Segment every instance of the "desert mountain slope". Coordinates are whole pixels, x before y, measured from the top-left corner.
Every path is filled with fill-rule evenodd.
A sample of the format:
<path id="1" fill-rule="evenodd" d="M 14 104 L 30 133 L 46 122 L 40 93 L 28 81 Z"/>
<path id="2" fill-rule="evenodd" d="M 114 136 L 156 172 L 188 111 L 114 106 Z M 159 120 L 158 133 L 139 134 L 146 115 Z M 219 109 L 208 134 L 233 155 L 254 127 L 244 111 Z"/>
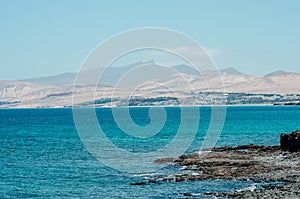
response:
<path id="1" fill-rule="evenodd" d="M 98 76 L 104 71 L 98 70 L 85 71 L 82 73 L 83 81 L 76 85 L 74 94 L 74 81 L 76 77 L 77 73 L 69 73 L 53 76 L 29 79 L 20 81 L 0 81 L 0 107 L 51 107 L 72 106 L 72 96 L 76 94 L 77 100 L 77 104 L 85 104 L 97 99 L 113 98 L 120 99 L 127 99 L 133 96 L 149 98 L 166 97 L 191 98 L 195 93 L 206 92 L 239 93 L 266 94 L 300 94 L 300 74 L 277 71 L 264 76 L 255 76 L 244 74 L 233 68 L 224 69 L 219 71 L 209 70 L 198 72 L 191 67 L 184 65 L 171 66 L 171 70 L 165 67 L 161 70 L 157 70 L 160 66 L 152 62 L 140 62 L 124 67 L 120 67 L 110 68 L 104 72 L 102 77 L 97 86 L 93 85 L 93 80 L 98 80 Z M 138 68 L 139 64 L 153 67 L 156 70 L 149 70 L 146 68 Z M 133 73 L 123 76 L 122 75 L 129 71 Z M 133 67 L 138 69 L 132 71 Z M 125 81 L 117 82 L 121 79 Z"/>

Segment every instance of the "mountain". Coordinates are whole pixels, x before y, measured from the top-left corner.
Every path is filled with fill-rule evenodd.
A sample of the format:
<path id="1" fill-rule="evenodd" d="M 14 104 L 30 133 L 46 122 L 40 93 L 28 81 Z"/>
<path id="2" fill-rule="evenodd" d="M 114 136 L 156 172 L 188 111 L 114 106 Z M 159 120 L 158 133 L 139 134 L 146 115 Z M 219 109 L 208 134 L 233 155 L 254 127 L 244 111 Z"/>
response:
<path id="1" fill-rule="evenodd" d="M 288 74 L 290 73 L 282 70 L 278 70 L 273 72 L 272 72 L 265 75 L 266 77 L 271 76 L 275 76 Z"/>
<path id="2" fill-rule="evenodd" d="M 94 79 L 99 77 L 102 72 L 102 79 L 101 77 L 100 83 L 107 84 L 113 84 L 117 82 L 122 76 L 125 73 L 138 66 L 144 66 L 142 65 L 148 66 L 155 65 L 155 63 L 152 59 L 148 61 L 139 61 L 129 65 L 121 67 L 116 67 L 100 68 L 87 70 L 80 72 L 82 77 L 83 76 L 85 80 L 84 83 L 86 84 L 90 84 L 94 83 Z M 19 80 L 19 81 L 26 82 L 38 83 L 56 85 L 69 85 L 74 84 L 75 78 L 76 80 L 77 73 L 65 73 L 63 74 L 51 76 L 34 78 Z"/>
<path id="3" fill-rule="evenodd" d="M 76 73 L 65 73 L 63 74 L 58 75 L 43 77 L 33 78 L 21 80 L 19 81 L 28 82 L 37 83 L 52 84 L 56 85 L 67 84 L 71 84 L 73 83 L 76 76 Z"/>
<path id="4" fill-rule="evenodd" d="M 239 75 L 245 75 L 236 69 L 231 67 L 228 68 L 222 69 L 221 68 L 221 72 L 232 74 Z"/>
<path id="5" fill-rule="evenodd" d="M 171 67 L 180 73 L 184 73 L 186 74 L 197 75 L 198 73 L 198 71 L 192 67 L 187 65 L 181 64 L 183 65 L 176 65 Z"/>
<path id="6" fill-rule="evenodd" d="M 124 67 L 111 67 L 105 70 L 103 68 L 99 70 L 93 69 L 81 73 L 82 80 L 74 88 L 74 81 L 77 75 L 76 73 L 66 73 L 59 75 L 29 79 L 17 81 L 0 81 L 0 107 L 63 107 L 72 105 L 72 97 L 76 95 L 74 104 L 79 106 L 92 104 L 95 98 L 100 105 L 104 105 L 108 101 L 113 100 L 114 105 L 124 105 L 128 99 L 145 98 L 164 100 L 166 98 L 183 100 L 184 104 L 194 104 L 209 103 L 209 100 L 201 98 L 196 93 L 210 93 L 214 92 L 221 93 L 242 93 L 257 94 L 259 99 L 259 94 L 279 94 L 283 96 L 289 94 L 294 94 L 297 96 L 300 92 L 300 74 L 281 71 L 277 71 L 264 76 L 254 76 L 244 74 L 233 68 L 223 69 L 219 71 L 213 70 L 209 70 L 201 71 L 199 76 L 197 71 L 188 65 L 178 65 L 167 67 L 158 65 L 151 60 L 146 62 L 137 62 Z M 98 81 L 100 74 L 103 74 L 96 88 L 93 84 Z M 167 103 L 176 103 L 172 101 Z"/>

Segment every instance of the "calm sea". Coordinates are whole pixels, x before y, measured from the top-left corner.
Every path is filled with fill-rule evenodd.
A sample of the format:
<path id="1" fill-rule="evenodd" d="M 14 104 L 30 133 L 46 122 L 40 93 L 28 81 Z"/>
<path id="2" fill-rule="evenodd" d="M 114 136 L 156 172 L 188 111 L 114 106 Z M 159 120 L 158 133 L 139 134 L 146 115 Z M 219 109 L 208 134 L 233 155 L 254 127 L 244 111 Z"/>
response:
<path id="1" fill-rule="evenodd" d="M 216 180 L 152 184 L 141 186 L 134 186 L 129 183 L 146 180 L 157 173 L 176 173 L 176 169 L 167 167 L 153 173 L 136 174 L 124 173 L 105 166 L 90 154 L 84 146 L 79 137 L 73 119 L 72 109 L 0 109 L 0 198 L 128 198 L 142 197 L 153 198 L 163 198 L 167 197 L 184 198 L 181 193 L 198 193 L 212 191 L 232 191 L 250 187 L 254 184 L 250 181 L 232 181 Z M 284 132 L 290 132 L 300 128 L 300 107 L 291 106 L 282 107 L 278 106 L 240 107 L 227 107 L 225 124 L 216 146 L 252 144 L 269 145 L 279 145 L 279 135 Z M 165 125 L 157 135 L 143 139 L 129 136 L 120 130 L 114 121 L 111 109 L 107 108 L 97 109 L 97 116 L 102 129 L 107 133 L 107 137 L 117 146 L 133 153 L 154 151 L 165 145 L 174 138 L 180 123 L 180 107 L 170 107 L 166 108 L 167 118 Z M 196 137 L 185 153 L 199 149 L 210 123 L 211 113 L 211 107 L 200 107 L 200 123 Z M 150 123 L 149 108 L 130 108 L 130 113 L 133 121 L 140 126 L 144 126 Z"/>

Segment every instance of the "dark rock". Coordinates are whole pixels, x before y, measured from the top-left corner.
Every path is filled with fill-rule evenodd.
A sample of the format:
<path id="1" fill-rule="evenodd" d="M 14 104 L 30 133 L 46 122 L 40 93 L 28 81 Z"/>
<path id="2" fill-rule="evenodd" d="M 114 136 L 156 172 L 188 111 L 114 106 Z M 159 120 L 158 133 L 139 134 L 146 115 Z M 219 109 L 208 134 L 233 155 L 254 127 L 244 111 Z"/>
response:
<path id="1" fill-rule="evenodd" d="M 249 145 L 214 148 L 204 153 L 182 155 L 174 160 L 170 165 L 175 166 L 184 166 L 185 170 L 180 170 L 184 173 L 178 173 L 172 176 L 166 175 L 155 177 L 156 181 L 161 183 L 189 181 L 198 180 L 212 180 L 212 179 L 252 181 L 253 183 L 262 184 L 253 190 L 241 190 L 233 192 L 217 192 L 201 193 L 202 198 L 215 198 L 270 198 L 274 199 L 289 198 L 299 198 L 300 192 L 300 152 L 291 153 L 281 151 L 282 147 L 286 146 L 286 150 L 295 150 L 295 146 L 292 141 L 292 145 L 274 146 L 260 146 L 252 144 Z M 292 139 L 299 140 L 300 130 L 286 136 L 282 135 L 286 140 Z M 187 192 L 186 198 L 193 198 L 195 195 L 190 196 Z"/>
<path id="2" fill-rule="evenodd" d="M 151 184 L 156 184 L 158 182 L 155 180 L 149 180 L 148 183 Z"/>
<path id="3" fill-rule="evenodd" d="M 154 179 L 151 179 L 147 181 L 135 182 L 130 183 L 130 185 L 142 185 L 155 184 L 160 183 L 158 181 Z"/>
<path id="4" fill-rule="evenodd" d="M 130 185 L 146 185 L 148 183 L 144 182 L 132 182 L 134 183 L 130 183 Z"/>
<path id="5" fill-rule="evenodd" d="M 283 151 L 298 152 L 300 151 L 300 130 L 297 130 L 289 134 L 281 134 L 280 139 L 280 144 L 281 148 Z"/>
<path id="6" fill-rule="evenodd" d="M 192 196 L 192 194 L 190 193 L 180 193 L 180 195 L 185 196 Z"/>

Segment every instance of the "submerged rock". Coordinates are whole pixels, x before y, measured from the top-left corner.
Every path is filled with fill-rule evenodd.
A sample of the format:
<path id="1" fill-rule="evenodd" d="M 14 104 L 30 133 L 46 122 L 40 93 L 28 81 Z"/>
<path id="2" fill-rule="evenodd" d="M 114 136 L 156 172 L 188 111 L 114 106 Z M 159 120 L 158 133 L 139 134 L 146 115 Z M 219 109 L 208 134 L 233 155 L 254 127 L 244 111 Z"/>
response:
<path id="1" fill-rule="evenodd" d="M 298 152 L 300 151 L 300 130 L 297 130 L 289 134 L 281 134 L 280 139 L 280 144 L 281 148 L 283 151 Z"/>

